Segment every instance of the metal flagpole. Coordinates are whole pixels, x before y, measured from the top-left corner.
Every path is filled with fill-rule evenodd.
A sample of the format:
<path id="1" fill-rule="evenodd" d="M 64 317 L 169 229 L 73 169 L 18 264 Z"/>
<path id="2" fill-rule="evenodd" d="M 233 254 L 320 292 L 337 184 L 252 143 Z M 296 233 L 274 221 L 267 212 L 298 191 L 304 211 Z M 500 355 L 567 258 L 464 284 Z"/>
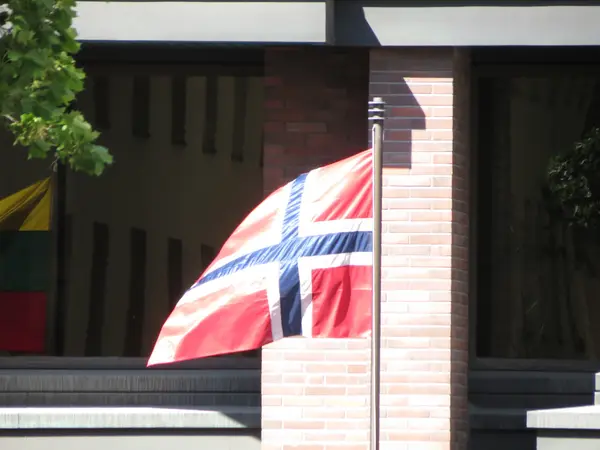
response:
<path id="1" fill-rule="evenodd" d="M 384 105 L 383 98 L 375 97 L 369 104 L 369 119 L 372 123 L 373 173 L 373 282 L 372 325 L 371 354 L 370 429 L 370 450 L 379 450 L 380 396 L 380 377 L 381 369 L 380 359 L 381 337 L 381 276 L 382 232 L 382 143 L 383 137 Z"/>

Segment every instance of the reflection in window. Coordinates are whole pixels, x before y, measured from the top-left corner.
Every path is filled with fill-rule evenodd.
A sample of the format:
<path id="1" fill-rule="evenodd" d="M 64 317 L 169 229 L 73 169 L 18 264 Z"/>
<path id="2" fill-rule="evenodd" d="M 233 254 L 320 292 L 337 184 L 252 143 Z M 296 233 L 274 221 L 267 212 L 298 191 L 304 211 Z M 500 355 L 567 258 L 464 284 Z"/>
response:
<path id="1" fill-rule="evenodd" d="M 50 232 L 52 201 L 52 175 L 50 171 L 46 178 L 37 181 L 14 192 L 6 192 L 0 199 L 0 349 L 5 352 L 28 353 L 42 353 L 45 349 L 46 310 L 48 302 L 48 293 L 52 287 L 51 282 L 52 236 Z"/>
<path id="2" fill-rule="evenodd" d="M 53 176 L 48 161 L 27 161 L 24 150 L 12 147 L 9 135 L 0 137 L 0 285 L 0 355 L 109 356 L 148 356 L 160 327 L 185 288 L 191 285 L 238 223 L 262 199 L 262 79 L 257 73 L 216 76 L 178 76 L 176 84 L 171 76 L 149 76 L 142 79 L 113 71 L 110 76 L 97 77 L 90 72 L 86 89 L 77 102 L 93 124 L 97 120 L 102 130 L 102 143 L 111 149 L 116 161 L 99 179 L 69 172 L 62 178 Z M 25 208 L 7 219 L 8 205 L 34 190 Z M 64 233 L 48 232 L 51 204 L 54 224 L 58 224 Z M 243 78 L 245 101 L 239 101 L 239 77 Z M 177 86 L 177 102 L 171 98 L 173 86 Z M 186 123 L 173 124 L 173 117 Z M 29 217 L 36 212 L 35 224 Z M 180 105 L 183 111 L 174 111 Z"/>
<path id="3" fill-rule="evenodd" d="M 546 173 L 551 156 L 564 152 L 594 126 L 600 126 L 600 79 L 593 77 L 567 77 L 552 76 L 545 78 L 482 78 L 478 86 L 478 110 L 479 132 L 477 208 L 478 212 L 478 239 L 477 356 L 550 359 L 600 359 L 600 328 L 596 325 L 600 317 L 600 250 L 592 237 L 580 232 L 574 233 L 549 206 L 544 189 Z"/>

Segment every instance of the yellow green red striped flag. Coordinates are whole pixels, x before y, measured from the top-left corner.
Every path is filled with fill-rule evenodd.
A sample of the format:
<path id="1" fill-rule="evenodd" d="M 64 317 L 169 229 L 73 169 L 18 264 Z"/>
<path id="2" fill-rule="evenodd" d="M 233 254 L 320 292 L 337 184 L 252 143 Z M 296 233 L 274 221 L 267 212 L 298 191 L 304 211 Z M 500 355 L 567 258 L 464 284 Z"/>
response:
<path id="1" fill-rule="evenodd" d="M 51 286 L 51 264 L 52 242 L 51 237 L 52 195 L 52 183 L 50 178 L 46 178 L 0 200 L 0 351 L 34 353 L 44 352 L 47 294 Z"/>

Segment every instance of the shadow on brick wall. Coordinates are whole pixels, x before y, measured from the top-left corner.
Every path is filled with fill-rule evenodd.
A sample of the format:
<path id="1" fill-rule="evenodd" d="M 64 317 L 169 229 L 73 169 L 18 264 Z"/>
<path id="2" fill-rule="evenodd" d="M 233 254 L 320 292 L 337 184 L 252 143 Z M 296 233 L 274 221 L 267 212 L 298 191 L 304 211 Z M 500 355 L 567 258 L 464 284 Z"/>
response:
<path id="1" fill-rule="evenodd" d="M 469 299 L 469 199 L 470 121 L 471 86 L 470 81 L 470 54 L 465 51 L 456 51 L 454 55 L 453 94 L 452 164 L 451 192 L 452 200 L 451 209 L 452 213 L 451 280 L 451 400 L 450 408 L 451 420 L 450 426 L 452 449 L 464 449 L 469 439 L 468 386 L 469 329 L 468 309 Z"/>
<path id="2" fill-rule="evenodd" d="M 302 173 L 350 156 L 364 150 L 368 144 L 366 135 L 368 86 L 368 50 L 324 47 L 294 47 L 290 48 L 268 48 L 265 58 L 265 104 L 263 134 L 263 168 L 265 193 L 269 193 Z"/>
<path id="3" fill-rule="evenodd" d="M 413 155 L 423 151 L 425 147 L 419 147 L 421 141 L 428 139 L 424 135 L 426 128 L 426 113 L 415 95 L 429 93 L 430 85 L 417 81 L 423 74 L 406 68 L 412 65 L 421 67 L 427 58 L 415 53 L 416 57 L 412 62 L 410 56 L 402 59 L 389 56 L 394 50 L 382 50 L 375 52 L 371 52 L 370 59 L 369 101 L 376 97 L 382 97 L 385 103 L 384 140 L 383 148 L 384 152 L 383 161 L 385 169 L 413 169 Z M 383 196 L 391 199 L 395 194 L 400 198 L 405 198 L 410 195 L 411 182 L 404 186 L 388 186 L 388 193 Z M 390 189 L 398 188 L 395 192 Z"/>
<path id="4" fill-rule="evenodd" d="M 414 96 L 411 88 L 404 78 L 393 74 L 394 84 L 379 88 L 378 80 L 390 79 L 390 73 L 381 73 L 374 71 L 371 75 L 371 89 L 372 97 L 382 96 L 386 101 L 384 127 L 383 161 L 384 169 L 413 169 L 413 154 L 419 150 L 415 148 L 414 133 L 426 131 L 426 114 Z M 410 186 L 396 186 L 402 189 L 383 197 L 392 197 L 396 195 L 404 197 L 410 196 Z M 388 89 L 387 95 L 381 92 Z"/>

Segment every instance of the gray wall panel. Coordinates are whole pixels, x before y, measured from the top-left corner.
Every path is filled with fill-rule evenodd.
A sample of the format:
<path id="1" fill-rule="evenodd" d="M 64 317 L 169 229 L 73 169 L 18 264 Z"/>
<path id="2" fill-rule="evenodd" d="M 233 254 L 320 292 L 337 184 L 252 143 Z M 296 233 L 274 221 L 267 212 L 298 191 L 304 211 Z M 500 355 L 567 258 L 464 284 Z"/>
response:
<path id="1" fill-rule="evenodd" d="M 0 404 L 7 407 L 22 406 L 71 406 L 75 405 L 82 406 L 176 406 L 190 407 L 233 406 L 253 406 L 260 407 L 261 397 L 259 392 L 248 393 L 240 392 L 223 393 L 203 392 L 180 393 L 168 392 L 159 393 L 123 392 L 0 392 Z"/>
<path id="2" fill-rule="evenodd" d="M 0 370 L 0 392 L 120 392 L 124 393 L 147 392 L 260 392 L 260 374 L 258 370 L 218 370 L 194 371 L 190 370 L 152 371 L 104 371 L 100 370 L 58 371 Z"/>
<path id="3" fill-rule="evenodd" d="M 596 31 L 596 25 L 600 20 L 600 5 L 587 2 L 552 2 L 548 3 L 514 2 L 422 2 L 355 0 L 351 1 L 317 0 L 300 1 L 229 2 L 223 1 L 78 1 L 78 15 L 74 23 L 82 41 L 249 43 L 273 44 L 280 43 L 327 43 L 339 45 L 394 46 L 460 46 L 531 45 L 540 46 L 563 45 L 600 45 L 600 36 Z"/>
<path id="4" fill-rule="evenodd" d="M 207 42 L 314 43 L 324 43 L 326 39 L 326 1 L 276 2 L 208 2 L 204 1 L 192 2 L 169 1 L 164 2 L 124 1 L 82 1 L 77 4 L 78 17 L 73 21 L 81 41 L 126 41 Z"/>
<path id="5" fill-rule="evenodd" d="M 434 2 L 372 1 L 363 0 L 348 2 L 340 1 L 336 2 L 336 45 L 424 46 L 462 46 L 531 45 L 540 46 L 563 45 L 600 45 L 600 35 L 597 31 L 597 25 L 600 20 L 600 4 L 576 2 L 570 4 L 563 2 L 533 6 L 531 2 L 503 2 L 505 6 L 485 5 L 480 2 Z"/>

